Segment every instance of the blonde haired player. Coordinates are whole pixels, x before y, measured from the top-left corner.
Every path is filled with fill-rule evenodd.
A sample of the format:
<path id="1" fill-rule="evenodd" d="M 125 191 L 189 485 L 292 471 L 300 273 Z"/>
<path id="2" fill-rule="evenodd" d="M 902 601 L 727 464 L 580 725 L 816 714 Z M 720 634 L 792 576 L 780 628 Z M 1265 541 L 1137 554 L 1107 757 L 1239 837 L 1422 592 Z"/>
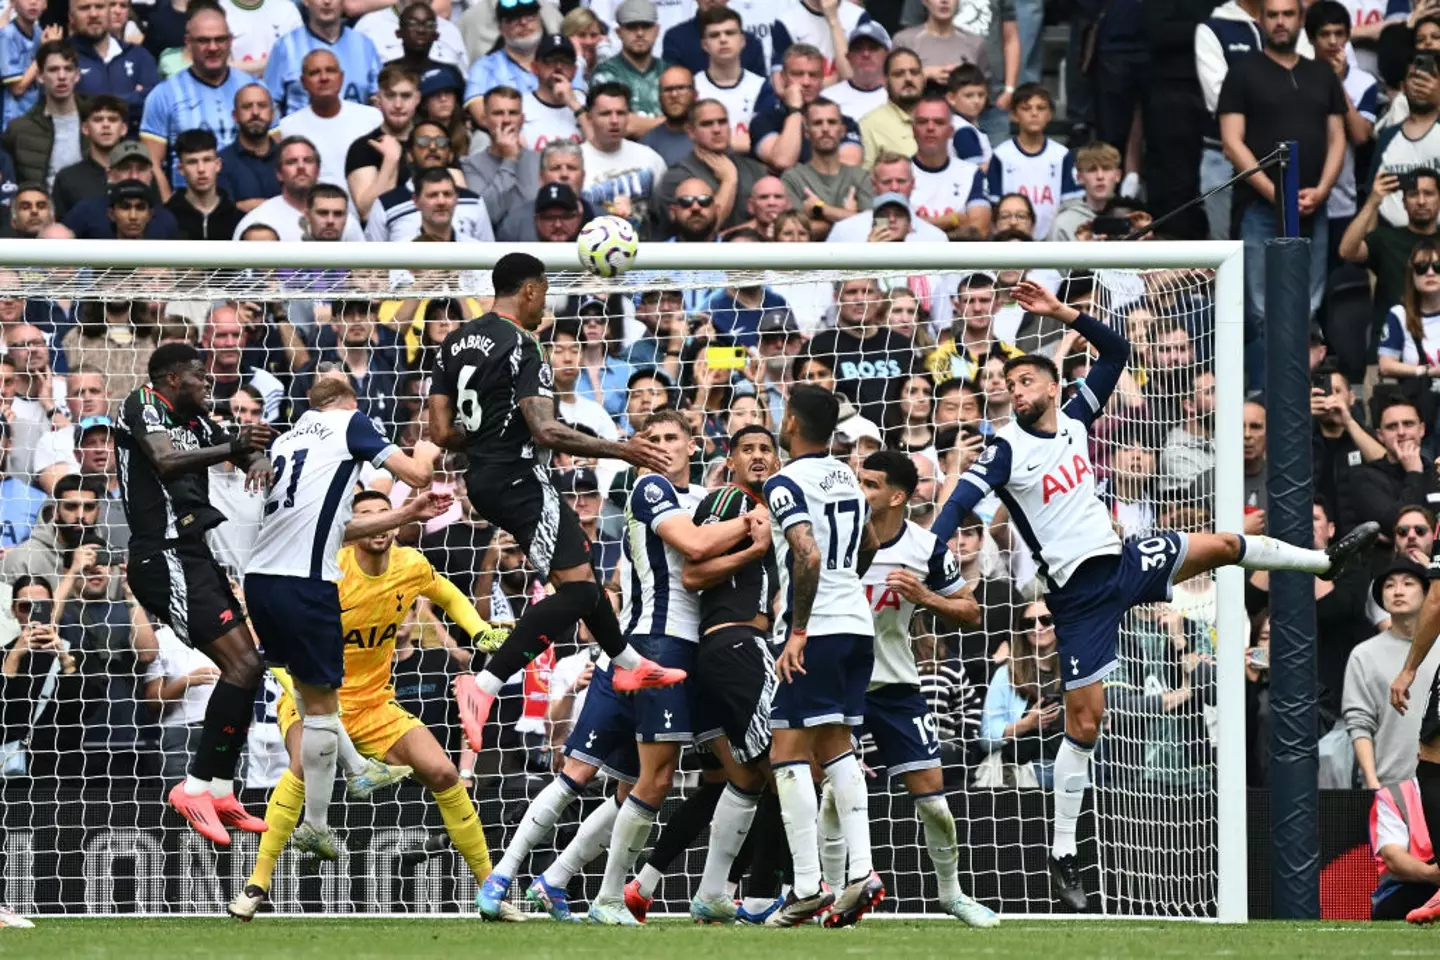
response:
<path id="1" fill-rule="evenodd" d="M 431 599 L 484 650 L 498 646 L 504 634 L 487 626 L 466 597 L 415 549 L 395 546 L 393 529 L 358 540 L 339 552 L 345 683 L 338 691 L 344 729 L 362 755 L 413 768 L 413 777 L 431 791 L 456 850 L 463 856 L 479 884 L 491 873 L 491 860 L 478 815 L 452 761 L 428 727 L 394 701 L 392 670 L 397 634 L 418 597 Z M 253 871 L 245 887 L 229 906 L 230 915 L 249 921 L 267 898 L 276 862 L 299 822 L 305 799 L 300 746 L 301 724 L 293 694 L 286 692 L 277 709 L 291 763 L 272 793 L 265 816 L 267 826 Z M 388 497 L 376 491 L 364 491 L 355 495 L 354 514 L 356 518 L 390 512 Z M 524 919 L 518 912 L 502 910 L 501 919 Z"/>

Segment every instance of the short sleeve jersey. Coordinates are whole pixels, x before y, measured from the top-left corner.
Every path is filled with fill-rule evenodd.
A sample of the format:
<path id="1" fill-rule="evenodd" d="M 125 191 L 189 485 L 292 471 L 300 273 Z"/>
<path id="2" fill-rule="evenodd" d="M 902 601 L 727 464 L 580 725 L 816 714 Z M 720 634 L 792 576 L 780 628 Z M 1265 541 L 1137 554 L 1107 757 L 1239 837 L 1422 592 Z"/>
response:
<path id="1" fill-rule="evenodd" d="M 759 615 L 772 616 L 773 601 L 778 588 L 774 546 L 763 558 L 738 569 L 726 580 L 700 593 L 701 634 L 720 624 L 749 622 Z M 706 495 L 695 510 L 694 521 L 698 526 L 739 518 L 761 504 L 741 486 L 728 485 Z M 749 546 L 749 541 L 744 539 L 727 553 L 741 552 Z"/>
<path id="2" fill-rule="evenodd" d="M 620 577 L 625 599 L 620 618 L 627 634 L 662 635 L 693 642 L 699 639 L 699 598 L 682 585 L 684 558 L 680 551 L 665 542 L 659 532 L 662 524 L 675 516 L 690 517 L 706 491 L 696 485 L 679 490 L 666 476 L 647 474 L 639 479 L 628 499 L 625 514 L 625 535 Z"/>
<path id="3" fill-rule="evenodd" d="M 446 338 L 436 359 L 431 392 L 452 400 L 456 424 L 466 432 L 468 455 L 472 470 L 490 469 L 513 473 L 517 465 L 527 467 L 540 456 L 518 403 L 534 396 L 553 400 L 554 375 L 535 338 L 510 319 L 491 312 L 463 325 Z"/>
<path id="4" fill-rule="evenodd" d="M 949 597 L 965 587 L 957 558 L 927 530 L 907 519 L 893 540 L 880 546 L 870 566 L 862 577 L 866 598 L 872 610 L 875 630 L 875 665 L 870 688 L 888 684 L 920 685 L 920 678 L 912 650 L 910 628 L 917 606 L 886 584 L 890 572 L 905 570 L 913 574 L 938 595 Z"/>
<path id="5" fill-rule="evenodd" d="M 339 552 L 338 561 L 341 570 L 340 597 L 344 643 L 345 683 L 339 693 L 342 710 L 348 714 L 393 700 L 392 666 L 398 633 L 418 597 L 435 591 L 439 578 L 431 563 L 416 549 L 405 547 L 393 547 L 385 572 L 375 577 L 367 575 L 356 561 L 353 547 L 345 547 Z"/>
<path id="6" fill-rule="evenodd" d="M 159 553 L 182 538 L 197 537 L 227 519 L 210 501 L 208 469 L 185 473 L 163 481 L 140 444 L 144 436 L 165 433 L 178 450 L 196 450 L 229 443 L 232 437 L 206 416 L 188 416 L 175 410 L 163 396 L 146 386 L 132 392 L 123 402 L 116 439 L 119 483 L 127 521 L 131 531 L 130 552 L 135 559 Z"/>

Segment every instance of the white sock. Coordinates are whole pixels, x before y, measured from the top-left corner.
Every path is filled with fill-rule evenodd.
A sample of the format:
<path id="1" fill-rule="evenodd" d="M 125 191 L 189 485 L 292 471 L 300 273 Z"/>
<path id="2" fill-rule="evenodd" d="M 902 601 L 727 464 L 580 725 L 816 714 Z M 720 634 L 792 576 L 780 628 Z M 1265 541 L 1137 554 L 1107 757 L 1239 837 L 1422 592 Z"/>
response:
<path id="1" fill-rule="evenodd" d="M 617 900 L 623 897 L 624 887 L 641 852 L 645 849 L 658 811 L 631 794 L 618 812 L 612 831 L 609 853 L 602 883 L 597 900 Z"/>
<path id="2" fill-rule="evenodd" d="M 1329 570 L 1331 563 L 1325 551 L 1297 547 L 1271 537 L 1258 535 L 1241 536 L 1243 551 L 1237 566 L 1254 570 L 1290 570 L 1321 574 Z"/>
<path id="3" fill-rule="evenodd" d="M 740 790 L 733 784 L 728 783 L 718 802 L 710 825 L 709 844 L 697 895 L 702 898 L 719 898 L 724 896 L 731 869 L 749 832 L 757 810 L 760 796 Z"/>
<path id="4" fill-rule="evenodd" d="M 234 784 L 232 779 L 228 778 L 214 778 L 209 782 L 208 789 L 213 798 L 221 798 L 233 795 Z"/>
<path id="5" fill-rule="evenodd" d="M 651 864 L 647 862 L 641 869 L 637 877 L 640 895 L 648 898 L 653 897 L 659 883 L 663 877 L 662 873 Z"/>
<path id="6" fill-rule="evenodd" d="M 560 817 L 577 796 L 577 786 L 565 776 L 561 775 L 552 780 L 528 806 L 514 837 L 506 848 L 500 862 L 495 868 L 495 872 L 506 878 L 513 878 L 533 848 L 546 839 L 553 830 Z"/>
<path id="7" fill-rule="evenodd" d="M 849 864 L 847 879 L 851 881 L 867 878 L 873 870 L 871 854 L 868 792 L 863 771 L 853 752 L 848 752 L 825 764 L 825 773 L 834 790 L 836 806 L 847 849 Z"/>
<path id="8" fill-rule="evenodd" d="M 825 884 L 836 891 L 844 886 L 847 863 L 847 850 L 832 787 L 828 780 L 823 785 L 818 818 L 819 850 L 822 878 Z"/>
<path id="9" fill-rule="evenodd" d="M 573 877 L 606 850 L 611 840 L 614 824 L 620 809 L 619 800 L 611 800 L 602 804 L 584 819 L 575 836 L 556 859 L 543 873 L 543 879 L 554 887 L 565 888 Z"/>
<path id="10" fill-rule="evenodd" d="M 943 792 L 916 797 L 916 808 L 923 825 L 926 847 L 936 873 L 939 897 L 941 904 L 947 904 L 962 893 L 958 878 L 958 855 L 956 825 Z"/>
<path id="11" fill-rule="evenodd" d="M 338 714 L 308 715 L 304 717 L 302 736 L 302 764 L 304 773 L 306 801 L 304 815 L 305 822 L 314 828 L 323 831 L 328 827 L 328 808 L 336 775 L 339 731 L 341 726 Z"/>
<path id="12" fill-rule="evenodd" d="M 743 900 L 742 908 L 753 915 L 757 915 L 768 909 L 774 901 L 770 898 L 746 896 Z"/>
<path id="13" fill-rule="evenodd" d="M 816 836 L 818 804 L 808 762 L 798 761 L 775 766 L 774 773 L 783 821 L 792 856 L 795 895 L 797 899 L 806 899 L 818 893 L 821 879 Z"/>
<path id="14" fill-rule="evenodd" d="M 475 675 L 477 684 L 481 690 L 493 696 L 497 696 L 504 685 L 504 678 L 500 678 L 491 673 L 487 670 L 482 670 L 480 673 Z"/>
<path id="15" fill-rule="evenodd" d="M 1086 788 L 1089 784 L 1089 765 L 1095 744 L 1080 744 L 1066 736 L 1062 742 L 1053 765 L 1055 819 L 1052 855 L 1057 858 L 1074 855 L 1076 851 L 1076 830 Z"/>
<path id="16" fill-rule="evenodd" d="M 642 660 L 640 655 L 632 646 L 627 645 L 624 650 L 611 659 L 613 663 L 617 668 L 624 669 L 633 669 L 639 666 Z"/>
<path id="17" fill-rule="evenodd" d="M 197 796 L 211 792 L 211 785 L 213 781 L 209 780 L 201 779 L 193 775 L 187 774 L 184 784 L 184 794 L 191 796 Z"/>
<path id="18" fill-rule="evenodd" d="M 346 778 L 354 777 L 361 773 L 366 765 L 364 758 L 359 754 L 348 734 L 344 729 L 343 721 L 339 732 L 337 761 L 340 769 Z"/>

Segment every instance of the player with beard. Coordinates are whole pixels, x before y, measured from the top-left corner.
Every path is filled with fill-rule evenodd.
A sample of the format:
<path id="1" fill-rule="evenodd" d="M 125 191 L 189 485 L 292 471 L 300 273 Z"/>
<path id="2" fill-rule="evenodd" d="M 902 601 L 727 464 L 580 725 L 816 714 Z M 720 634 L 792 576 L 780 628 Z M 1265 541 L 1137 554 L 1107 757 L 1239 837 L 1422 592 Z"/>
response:
<path id="1" fill-rule="evenodd" d="M 693 679 L 698 746 L 704 744 L 723 769 L 727 783 L 704 783 L 666 823 L 645 868 L 625 889 L 626 908 L 643 923 L 661 876 L 678 854 L 687 849 L 704 826 L 711 825 L 711 838 L 701 883 L 691 906 L 691 916 L 704 923 L 726 923 L 737 919 L 737 909 L 723 888 L 754 821 L 768 777 L 769 707 L 776 684 L 773 659 L 768 646 L 774 597 L 779 584 L 768 529 L 768 514 L 761 498 L 764 482 L 778 470 L 775 441 L 767 429 L 751 424 L 732 436 L 726 465 L 733 482 L 705 496 L 695 509 L 694 521 L 701 527 L 749 517 L 753 532 L 719 557 L 685 563 L 682 581 L 686 589 L 700 592 L 700 638 Z M 762 833 L 771 839 L 779 832 L 778 808 L 772 796 Z M 775 893 L 771 893 L 758 913 L 746 913 L 746 922 L 762 923 Z"/>
<path id="2" fill-rule="evenodd" d="M 878 755 L 891 777 L 900 779 L 911 794 L 924 829 L 925 844 L 936 873 L 940 905 L 945 912 L 974 927 L 995 927 L 999 920 L 991 910 L 961 892 L 955 822 L 945 797 L 937 724 L 920 689 L 920 677 L 911 643 L 911 626 L 919 606 L 955 623 L 979 623 L 979 607 L 960 573 L 959 560 L 932 534 L 905 515 L 920 478 L 910 456 L 897 451 L 880 451 L 869 455 L 860 467 L 859 478 L 880 547 L 862 579 L 875 622 L 876 662 L 866 695 L 866 728 L 874 739 Z M 845 865 L 845 846 L 832 790 L 826 785 L 819 818 L 822 871 L 838 884 Z"/>
<path id="3" fill-rule="evenodd" d="M 1095 347 L 1099 355 L 1074 397 L 1060 406 L 1060 376 L 1052 360 L 1034 353 L 1009 359 L 1003 368 L 1014 416 L 960 480 L 931 529 L 938 542 L 948 543 L 959 523 L 990 492 L 996 493 L 1034 556 L 1057 638 L 1064 691 L 1065 738 L 1054 763 L 1054 838 L 1048 863 L 1053 894 L 1072 911 L 1088 907 L 1076 857 L 1076 830 L 1104 708 L 1103 680 L 1117 667 L 1118 632 L 1121 621 L 1133 606 L 1168 600 L 1174 584 L 1227 564 L 1250 569 L 1305 571 L 1333 581 L 1347 564 L 1366 554 L 1379 532 L 1378 523 L 1364 523 L 1322 551 L 1299 548 L 1268 537 L 1227 533 L 1157 533 L 1143 540 L 1120 541 L 1107 508 L 1097 494 L 1089 447 L 1091 425 L 1102 415 L 1130 356 L 1129 340 L 1096 319 L 1067 305 L 1033 281 L 1021 281 L 1013 294 L 1027 312 L 1060 321 Z"/>
<path id="4" fill-rule="evenodd" d="M 149 385 L 132 392 L 123 402 L 116 437 L 121 495 L 131 536 L 127 579 L 134 596 L 151 616 L 171 627 L 180 640 L 206 654 L 220 670 L 206 708 L 201 734 L 185 780 L 170 789 L 168 800 L 202 835 L 223 846 L 231 842 L 226 826 L 263 834 L 266 824 L 246 811 L 232 793 L 235 770 L 253 716 L 255 696 L 264 668 L 239 602 L 205 540 L 205 533 L 226 520 L 209 502 L 209 467 L 229 461 L 245 471 L 247 489 L 267 492 L 274 474 L 264 451 L 276 434 L 267 423 L 246 424 L 231 436 L 209 418 L 210 388 L 201 353 L 186 343 L 158 346 L 148 361 Z"/>

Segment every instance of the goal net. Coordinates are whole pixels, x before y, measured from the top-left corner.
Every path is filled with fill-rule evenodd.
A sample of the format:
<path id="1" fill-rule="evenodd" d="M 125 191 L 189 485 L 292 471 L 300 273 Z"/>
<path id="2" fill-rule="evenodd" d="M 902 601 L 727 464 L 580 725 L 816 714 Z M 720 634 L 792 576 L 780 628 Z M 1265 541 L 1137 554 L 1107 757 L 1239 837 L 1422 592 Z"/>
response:
<path id="1" fill-rule="evenodd" d="M 183 339 L 199 346 L 213 380 L 213 417 L 227 424 L 293 422 L 316 375 L 348 374 L 364 413 L 405 450 L 425 440 L 430 371 L 443 336 L 487 308 L 494 251 L 449 245 L 103 244 L 51 242 L 0 247 L 0 315 L 7 344 L 0 368 L 5 451 L 0 570 L 0 901 L 23 913 L 221 913 L 253 867 L 257 837 L 237 831 L 229 849 L 211 846 L 163 803 L 167 788 L 182 777 L 213 680 L 207 661 L 148 620 L 124 587 L 128 540 L 110 426 L 157 344 Z M 846 400 L 833 451 L 853 464 L 881 447 L 909 452 L 921 478 L 909 517 L 927 527 L 962 470 L 1011 416 L 999 367 L 1017 352 L 1044 352 L 1062 369 L 1066 397 L 1083 385 L 1092 357 L 1059 324 L 1024 314 L 1011 291 L 1026 276 L 1130 337 L 1133 360 L 1092 436 L 1091 456 L 1117 529 L 1142 544 L 1157 531 L 1240 529 L 1238 245 L 1146 243 L 847 247 L 729 244 L 694 252 L 675 244 L 643 248 L 637 269 L 608 282 L 575 271 L 574 249 L 531 246 L 552 265 L 547 341 L 562 420 L 606 438 L 624 437 L 655 408 L 682 409 L 697 434 L 692 483 L 724 484 L 727 437 L 747 423 L 776 427 L 790 384 L 804 380 L 835 388 Z M 1093 910 L 1114 916 L 1244 919 L 1243 648 L 1247 643 L 1238 582 L 1225 572 L 1178 586 L 1171 600 L 1135 609 L 1122 630 L 1119 669 L 1106 682 L 1107 718 L 1080 827 L 1080 859 Z M 1063 732 L 1058 662 L 1033 556 L 992 497 L 950 543 L 982 604 L 982 623 L 965 627 L 918 615 L 911 631 L 959 840 L 961 887 L 1005 915 L 1052 914 L 1045 863 L 1049 840 L 1051 764 Z M 446 613 L 423 597 L 392 634 L 352 629 L 347 644 L 397 643 L 395 697 L 440 739 L 474 796 L 496 862 L 530 801 L 551 778 L 588 677 L 587 636 L 565 637 L 504 689 L 480 756 L 467 750 L 450 693 L 453 678 L 484 663 Z M 284 852 L 270 893 L 276 913 L 472 913 L 476 882 L 449 844 L 434 800 L 410 782 L 357 804 L 338 785 L 331 815 L 342 849 L 333 865 Z M 464 456 L 445 454 L 435 481 L 458 505 L 407 540 L 491 622 L 512 622 L 544 589 L 508 536 L 475 518 L 469 503 L 504 491 L 466 489 Z M 875 864 L 891 892 L 878 914 L 941 915 L 915 803 L 866 737 Z M 623 462 L 555 457 L 555 482 L 583 519 L 607 581 L 618 567 L 625 492 L 636 476 Z M 277 719 L 278 684 L 266 678 L 240 771 L 239 796 L 257 816 L 288 762 Z M 215 556 L 238 580 L 259 525 L 261 504 L 233 468 L 215 467 L 209 477 L 212 502 L 230 519 L 208 536 Z M 511 885 L 515 901 L 615 785 L 599 777 Z M 659 885 L 654 911 L 683 913 L 702 872 L 704 833 Z M 708 775 L 688 749 L 660 822 Z M 604 862 L 591 863 L 569 888 L 578 908 L 596 893 Z M 411 491 L 382 471 L 361 478 L 400 505 Z"/>

